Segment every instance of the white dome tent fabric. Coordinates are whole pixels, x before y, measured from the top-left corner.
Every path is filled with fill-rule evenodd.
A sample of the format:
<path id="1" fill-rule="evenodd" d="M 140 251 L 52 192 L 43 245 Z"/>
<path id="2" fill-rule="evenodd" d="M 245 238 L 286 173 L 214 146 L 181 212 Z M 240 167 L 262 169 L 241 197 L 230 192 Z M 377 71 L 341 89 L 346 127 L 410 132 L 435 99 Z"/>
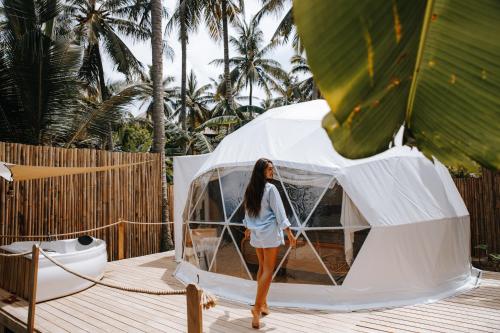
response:
<path id="1" fill-rule="evenodd" d="M 243 210 L 241 204 L 253 165 L 258 158 L 265 157 L 274 161 L 276 182 L 298 241 L 296 250 L 282 245 L 268 299 L 270 305 L 349 311 L 363 309 L 398 306 L 432 301 L 467 290 L 477 283 L 478 275 L 470 263 L 470 237 L 469 214 L 446 168 L 437 161 L 431 162 L 417 150 L 402 146 L 397 146 L 371 158 L 351 160 L 342 157 L 334 149 L 320 122 L 330 109 L 325 101 L 319 100 L 277 108 L 269 111 L 226 137 L 210 155 L 174 158 L 176 255 L 180 261 L 175 276 L 185 283 L 195 282 L 219 296 L 251 304 L 254 299 L 256 287 L 256 259 L 251 248 L 243 238 Z"/>

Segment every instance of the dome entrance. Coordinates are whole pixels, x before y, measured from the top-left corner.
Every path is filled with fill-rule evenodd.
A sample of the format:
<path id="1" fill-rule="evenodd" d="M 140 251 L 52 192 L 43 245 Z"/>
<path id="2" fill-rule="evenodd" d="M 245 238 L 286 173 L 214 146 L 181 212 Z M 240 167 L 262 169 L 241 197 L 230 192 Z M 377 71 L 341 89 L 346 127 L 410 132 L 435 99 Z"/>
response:
<path id="1" fill-rule="evenodd" d="M 281 283 L 332 285 L 341 285 L 370 231 L 370 226 L 357 210 L 332 175 L 279 166 L 275 167 L 275 178 L 272 182 L 278 189 L 294 234 L 298 239 L 296 248 L 290 248 L 287 238 L 280 248 L 273 281 Z M 245 190 L 251 175 L 251 167 L 227 167 L 209 171 L 193 181 L 189 197 L 189 204 L 185 210 L 184 216 L 190 218 L 185 220 L 184 249 L 184 260 L 193 264 L 201 270 L 255 281 L 258 268 L 258 262 L 255 250 L 244 237 L 244 210 L 242 204 Z"/>

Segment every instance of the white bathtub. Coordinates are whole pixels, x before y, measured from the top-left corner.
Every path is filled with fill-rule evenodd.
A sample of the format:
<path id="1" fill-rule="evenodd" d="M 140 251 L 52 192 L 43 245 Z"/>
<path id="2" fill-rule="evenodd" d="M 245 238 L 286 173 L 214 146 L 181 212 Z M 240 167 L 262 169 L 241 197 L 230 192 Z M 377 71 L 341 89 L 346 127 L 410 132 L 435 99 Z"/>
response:
<path id="1" fill-rule="evenodd" d="M 40 244 L 40 248 L 59 262 L 79 273 L 95 278 L 101 278 L 107 261 L 106 243 L 100 239 L 93 238 L 89 245 L 83 245 L 78 242 L 78 239 L 73 239 L 43 242 Z M 40 254 L 39 261 L 36 302 L 40 302 L 68 295 L 90 287 L 93 283 L 86 281 L 71 274 L 56 266 Z M 1 246 L 3 250 L 13 253 L 18 253 L 31 250 L 34 242 L 30 241 L 28 242 L 15 242 L 9 245 Z"/>

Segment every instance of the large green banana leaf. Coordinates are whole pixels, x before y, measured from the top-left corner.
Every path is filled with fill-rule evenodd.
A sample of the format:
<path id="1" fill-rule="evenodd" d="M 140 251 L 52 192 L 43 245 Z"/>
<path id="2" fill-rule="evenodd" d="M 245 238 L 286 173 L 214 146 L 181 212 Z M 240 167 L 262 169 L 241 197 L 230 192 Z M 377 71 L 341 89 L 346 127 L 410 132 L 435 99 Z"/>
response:
<path id="1" fill-rule="evenodd" d="M 433 155 L 449 166 L 462 167 L 474 170 L 480 165 L 500 170 L 500 0 L 355 0 L 294 0 L 294 18 L 307 53 L 309 64 L 322 94 L 332 109 L 323 122 L 337 151 L 350 159 L 369 156 L 385 150 L 401 125 L 405 124 L 405 143 L 416 146 L 428 156 Z"/>

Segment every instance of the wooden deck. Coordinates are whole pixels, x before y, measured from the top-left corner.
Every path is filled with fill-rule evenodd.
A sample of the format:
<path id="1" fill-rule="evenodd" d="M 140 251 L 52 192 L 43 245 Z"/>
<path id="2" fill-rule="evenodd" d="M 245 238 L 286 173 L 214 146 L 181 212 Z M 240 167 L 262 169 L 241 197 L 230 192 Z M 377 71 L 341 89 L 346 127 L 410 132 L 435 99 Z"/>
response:
<path id="1" fill-rule="evenodd" d="M 415 306 L 379 311 L 344 313 L 273 308 L 271 315 L 263 319 L 262 332 L 500 332 L 500 273 L 487 273 L 483 277 L 480 287 L 467 293 L 432 304 Z M 186 309 L 185 296 L 155 296 L 123 292 L 99 286 L 94 286 L 82 292 L 63 298 L 42 303 L 37 305 L 35 326 L 39 332 L 177 332 L 186 332 Z M 162 253 L 108 263 L 105 280 L 128 285 L 158 289 L 172 288 L 177 289 L 184 287 L 172 275 L 176 265 L 173 259 L 173 253 Z M 216 308 L 203 312 L 203 326 L 205 332 L 256 332 L 250 328 L 251 315 L 248 307 L 234 302 L 220 300 Z M 14 332 L 22 332 L 27 316 L 27 302 L 20 300 L 10 304 L 0 301 L 0 323 L 12 328 Z M 4 300 L 11 295 L 0 289 L 0 300 Z"/>

